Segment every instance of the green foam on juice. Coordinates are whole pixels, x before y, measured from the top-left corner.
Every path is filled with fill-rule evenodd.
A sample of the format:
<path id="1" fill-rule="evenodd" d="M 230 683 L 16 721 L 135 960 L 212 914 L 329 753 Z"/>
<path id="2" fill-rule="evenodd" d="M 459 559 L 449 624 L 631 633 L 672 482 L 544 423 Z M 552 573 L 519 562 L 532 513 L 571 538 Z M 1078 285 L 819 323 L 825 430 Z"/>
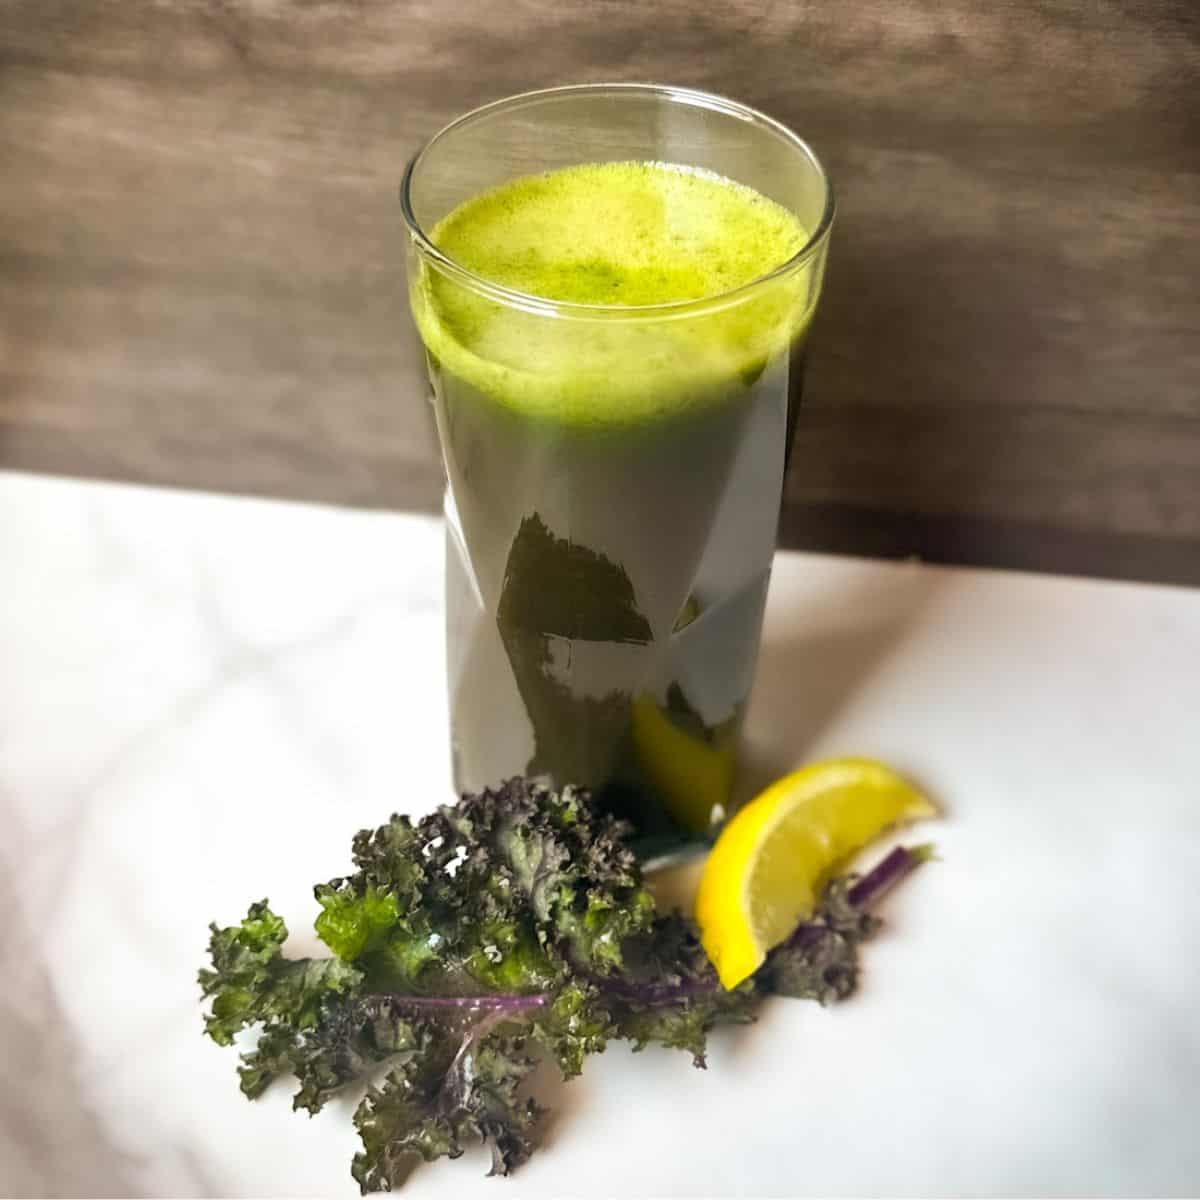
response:
<path id="1" fill-rule="evenodd" d="M 755 191 L 709 172 L 662 163 L 612 162 L 579 165 L 511 181 L 471 198 L 447 215 L 432 231 L 431 240 L 445 255 L 477 277 L 544 301 L 601 308 L 547 312 L 491 299 L 427 262 L 414 275 L 411 302 L 424 341 L 436 366 L 523 417 L 594 428 L 630 426 L 734 397 L 751 384 L 772 356 L 786 351 L 805 330 L 817 288 L 803 262 L 756 287 L 737 292 L 788 262 L 807 242 L 808 232 L 789 210 Z M 687 304 L 715 298 L 711 306 Z"/>

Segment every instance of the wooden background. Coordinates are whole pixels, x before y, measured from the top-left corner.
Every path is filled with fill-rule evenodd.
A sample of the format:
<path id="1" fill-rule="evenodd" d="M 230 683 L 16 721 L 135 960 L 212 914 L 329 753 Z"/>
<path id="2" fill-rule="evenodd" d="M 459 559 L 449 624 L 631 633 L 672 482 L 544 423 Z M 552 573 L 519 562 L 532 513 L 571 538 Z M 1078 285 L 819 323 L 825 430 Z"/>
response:
<path id="1" fill-rule="evenodd" d="M 397 185 L 403 163 L 423 138 L 460 110 L 532 86 L 601 79 L 669 81 L 726 92 L 793 124 L 825 157 L 842 201 L 782 525 L 790 545 L 1200 583 L 1200 6 L 1192 0 L 505 0 L 0 0 L 0 466 L 373 505 L 434 507 L 441 482 L 403 298 Z"/>

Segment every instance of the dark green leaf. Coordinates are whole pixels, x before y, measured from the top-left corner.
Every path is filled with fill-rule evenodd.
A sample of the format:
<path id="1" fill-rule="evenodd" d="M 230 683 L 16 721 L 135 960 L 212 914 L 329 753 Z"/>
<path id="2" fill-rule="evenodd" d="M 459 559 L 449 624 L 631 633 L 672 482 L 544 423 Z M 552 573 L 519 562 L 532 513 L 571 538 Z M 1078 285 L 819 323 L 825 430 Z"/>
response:
<path id="1" fill-rule="evenodd" d="M 288 932 L 284 923 L 263 901 L 252 905 L 242 925 L 222 929 L 211 925 L 210 952 L 213 968 L 200 971 L 198 979 L 204 996 L 212 998 L 211 1009 L 206 1021 L 206 1032 L 219 1044 L 229 1045 L 237 1031 L 257 1022 L 277 1022 L 301 1029 L 314 1026 L 330 997 L 354 988 L 362 979 L 360 972 L 336 959 L 285 959 L 280 951 Z"/>
<path id="2" fill-rule="evenodd" d="M 406 1176 L 414 1159 L 457 1158 L 471 1141 L 482 1141 L 492 1150 L 492 1174 L 505 1174 L 527 1159 L 532 1150 L 532 1133 L 541 1110 L 534 1100 L 521 1098 L 518 1091 L 535 1064 L 521 1037 L 502 1036 L 492 1031 L 487 1017 L 461 1040 L 434 1026 L 423 1027 L 416 1052 L 388 1075 L 381 1085 L 369 1089 L 354 1118 L 364 1147 L 355 1157 L 351 1171 L 363 1192 L 394 1189 Z"/>
<path id="3" fill-rule="evenodd" d="M 637 1050 L 652 1042 L 690 1052 L 697 1067 L 704 1067 L 707 1032 L 719 1024 L 752 1022 L 757 1004 L 756 987 L 750 982 L 730 992 L 723 988 L 703 951 L 693 925 L 677 915 L 658 918 L 649 933 L 630 939 L 626 946 L 625 969 L 608 985 L 619 1035 L 633 1041 Z"/>

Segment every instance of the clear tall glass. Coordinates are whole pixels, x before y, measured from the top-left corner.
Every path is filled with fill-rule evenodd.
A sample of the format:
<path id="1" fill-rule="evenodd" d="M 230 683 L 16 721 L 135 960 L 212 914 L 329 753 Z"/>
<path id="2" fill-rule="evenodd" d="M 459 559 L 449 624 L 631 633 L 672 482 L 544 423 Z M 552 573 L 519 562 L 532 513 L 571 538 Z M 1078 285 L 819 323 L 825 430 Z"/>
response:
<path id="1" fill-rule="evenodd" d="M 817 303 L 834 209 L 830 182 L 809 146 L 781 124 L 730 100 L 693 91 L 648 85 L 587 85 L 523 94 L 470 112 L 435 135 L 407 166 L 402 186 L 411 308 L 425 346 L 447 482 L 447 653 L 455 782 L 461 791 L 473 791 L 521 773 L 589 786 L 644 835 L 709 831 L 728 810 L 742 716 L 753 677 L 789 446 L 801 388 L 805 339 Z M 632 307 L 558 302 L 513 290 L 470 272 L 438 248 L 432 235 L 439 221 L 467 199 L 512 179 L 584 162 L 662 162 L 710 171 L 755 189 L 794 213 L 809 236 L 799 252 L 760 279 L 702 300 Z"/>

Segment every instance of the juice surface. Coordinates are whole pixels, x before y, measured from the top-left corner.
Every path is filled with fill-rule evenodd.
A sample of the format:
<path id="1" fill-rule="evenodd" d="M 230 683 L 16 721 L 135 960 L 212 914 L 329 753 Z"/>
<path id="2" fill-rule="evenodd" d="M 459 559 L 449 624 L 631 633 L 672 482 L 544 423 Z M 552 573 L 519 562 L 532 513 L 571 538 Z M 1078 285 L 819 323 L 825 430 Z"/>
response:
<path id="1" fill-rule="evenodd" d="M 625 310 L 722 297 L 774 271 L 803 247 L 809 234 L 791 212 L 752 189 L 707 172 L 663 163 L 614 162 L 579 165 L 512 181 L 467 200 L 436 225 L 431 239 L 450 258 L 481 278 L 544 300 Z M 672 413 L 756 369 L 797 335 L 805 320 L 809 289 L 801 271 L 709 315 L 677 318 L 623 313 L 571 314 L 553 322 L 487 299 L 434 270 L 425 271 L 414 289 L 414 309 L 425 342 L 440 363 L 496 400 L 523 413 L 587 424 L 622 423 Z"/>

